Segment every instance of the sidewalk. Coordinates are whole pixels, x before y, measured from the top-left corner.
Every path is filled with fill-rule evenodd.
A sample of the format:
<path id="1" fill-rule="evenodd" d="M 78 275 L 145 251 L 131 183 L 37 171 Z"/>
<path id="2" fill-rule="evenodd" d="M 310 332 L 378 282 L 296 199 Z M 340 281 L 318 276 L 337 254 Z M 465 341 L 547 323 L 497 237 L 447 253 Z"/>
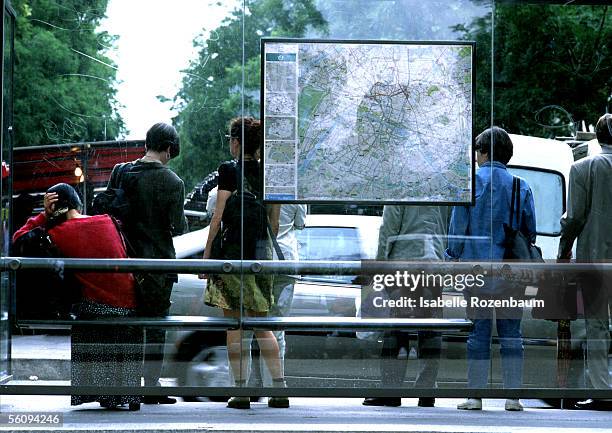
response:
<path id="1" fill-rule="evenodd" d="M 506 412 L 503 408 L 503 400 L 485 400 L 485 411 L 456 411 L 457 399 L 438 399 L 436 408 L 416 408 L 416 399 L 402 399 L 403 406 L 398 408 L 378 408 L 362 406 L 359 399 L 292 398 L 290 409 L 270 409 L 265 402 L 253 403 L 250 410 L 227 409 L 224 403 L 191 403 L 179 402 L 174 405 L 143 405 L 139 412 L 129 412 L 125 410 L 110 411 L 100 408 L 95 402 L 71 408 L 68 396 L 1 396 L 0 401 L 2 414 L 9 412 L 61 412 L 65 418 L 63 427 L 42 428 L 2 426 L 0 431 L 77 432 L 87 431 L 106 432 L 207 432 L 338 432 L 343 431 L 366 432 L 537 432 L 549 432 L 553 430 L 557 433 L 584 432 L 612 432 L 612 418 L 609 412 L 567 411 L 552 409 L 544 409 L 545 405 L 535 400 L 525 400 L 525 412 Z"/>
<path id="2" fill-rule="evenodd" d="M 70 337 L 67 335 L 12 335 L 12 372 L 14 379 L 66 380 L 70 380 Z"/>
<path id="3" fill-rule="evenodd" d="M 435 408 L 416 408 L 416 399 L 402 399 L 403 407 L 395 408 L 362 407 L 360 399 L 338 398 L 291 398 L 291 409 L 269 409 L 265 402 L 253 403 L 250 410 L 228 410 L 223 403 L 188 403 L 180 401 L 174 405 L 143 405 L 139 413 L 125 410 L 109 411 L 93 403 L 71 407 L 69 396 L 0 396 L 0 414 L 28 412 L 53 412 L 63 414 L 64 427 L 22 427 L 0 425 L 0 431 L 74 432 L 95 431 L 99 433 L 112 432 L 239 432 L 337 432 L 344 431 L 367 432 L 532 432 L 549 432 L 554 429 L 555 433 L 584 432 L 612 432 L 612 417 L 610 412 L 568 411 L 546 408 L 545 404 L 537 400 L 523 400 L 526 410 L 521 413 L 505 412 L 502 400 L 485 400 L 483 412 L 457 411 L 458 399 L 437 399 Z M 16 336 L 13 341 L 13 358 L 14 384 L 27 384 L 70 379 L 70 349 L 68 336 Z"/>

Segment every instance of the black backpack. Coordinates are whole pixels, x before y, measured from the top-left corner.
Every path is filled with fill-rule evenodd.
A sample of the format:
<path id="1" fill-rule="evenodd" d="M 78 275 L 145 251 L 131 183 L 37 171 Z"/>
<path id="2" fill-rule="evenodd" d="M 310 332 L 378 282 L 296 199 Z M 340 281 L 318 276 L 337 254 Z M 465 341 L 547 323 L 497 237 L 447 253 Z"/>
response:
<path id="1" fill-rule="evenodd" d="M 258 245 L 266 244 L 258 241 L 267 240 L 268 222 L 267 211 L 263 202 L 257 195 L 248 180 L 244 176 L 244 186 L 238 164 L 233 160 L 233 166 L 235 170 L 237 181 L 237 189 L 231 195 L 226 202 L 222 218 L 222 254 L 225 259 L 241 259 L 240 248 L 242 238 L 244 253 L 244 260 L 264 258 L 258 250 Z"/>
<path id="2" fill-rule="evenodd" d="M 107 214 L 115 218 L 120 221 L 122 225 L 128 224 L 130 217 L 130 205 L 125 188 L 125 174 L 129 172 L 133 165 L 132 161 L 116 165 L 113 169 L 107 189 L 96 195 L 93 201 L 91 215 Z"/>
<path id="3" fill-rule="evenodd" d="M 59 269 L 54 270 L 32 270 L 16 271 L 16 293 L 17 315 L 18 319 L 62 319 L 69 318 L 73 305 L 79 302 L 81 297 L 80 288 L 72 273 Z M 51 259 L 63 257 L 50 238 L 44 227 L 37 227 L 17 238 L 13 244 L 12 251 L 14 255 L 24 257 L 39 257 Z"/>

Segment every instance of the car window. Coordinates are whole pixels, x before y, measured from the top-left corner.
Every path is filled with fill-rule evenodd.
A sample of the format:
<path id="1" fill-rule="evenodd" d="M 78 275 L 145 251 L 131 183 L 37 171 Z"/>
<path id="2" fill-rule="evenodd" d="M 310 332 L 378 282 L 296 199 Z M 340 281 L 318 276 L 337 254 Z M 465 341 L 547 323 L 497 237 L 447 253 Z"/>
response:
<path id="1" fill-rule="evenodd" d="M 299 260 L 308 261 L 349 261 L 362 260 L 358 229 L 350 227 L 319 227 L 311 226 L 297 232 L 299 252 Z M 355 278 L 350 276 L 326 275 L 316 276 L 305 276 L 304 279 L 311 279 L 349 283 Z"/>
<path id="2" fill-rule="evenodd" d="M 332 261 L 355 260 L 361 260 L 360 244 L 357 228 L 333 227 L 307 227 L 298 233 L 299 255 L 299 260 L 328 260 Z"/>
<path id="3" fill-rule="evenodd" d="M 565 210 L 565 200 L 564 179 L 560 173 L 544 171 L 533 168 L 508 167 L 511 173 L 525 179 L 531 188 L 533 194 L 536 212 L 537 231 L 539 235 L 558 236 L 560 233 L 560 219 Z"/>

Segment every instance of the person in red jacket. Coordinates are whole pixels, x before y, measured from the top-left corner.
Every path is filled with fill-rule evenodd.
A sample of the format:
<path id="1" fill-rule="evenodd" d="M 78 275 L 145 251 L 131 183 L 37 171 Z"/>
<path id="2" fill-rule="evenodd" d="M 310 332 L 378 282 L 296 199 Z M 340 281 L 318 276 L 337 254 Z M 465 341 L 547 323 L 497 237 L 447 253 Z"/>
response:
<path id="1" fill-rule="evenodd" d="M 29 231 L 37 227 L 45 227 L 50 238 L 64 258 L 127 258 L 126 248 L 121 235 L 112 219 L 107 215 L 87 216 L 80 213 L 82 203 L 75 189 L 68 184 L 60 183 L 48 189 L 44 197 L 44 211 L 28 220 L 13 236 L 13 242 Z M 72 326 L 71 341 L 71 383 L 75 386 L 128 386 L 141 387 L 143 349 L 142 332 L 135 327 L 117 326 L 97 326 Z M 120 273 L 76 272 L 74 276 L 81 290 L 81 301 L 77 306 L 75 312 L 77 319 L 88 320 L 102 318 L 133 316 L 136 305 L 135 281 L 131 273 Z M 113 408 L 127 404 L 130 410 L 139 410 L 142 397 L 135 395 L 116 396 L 104 395 L 72 395 L 71 404 L 76 405 L 97 400 L 102 407 Z"/>

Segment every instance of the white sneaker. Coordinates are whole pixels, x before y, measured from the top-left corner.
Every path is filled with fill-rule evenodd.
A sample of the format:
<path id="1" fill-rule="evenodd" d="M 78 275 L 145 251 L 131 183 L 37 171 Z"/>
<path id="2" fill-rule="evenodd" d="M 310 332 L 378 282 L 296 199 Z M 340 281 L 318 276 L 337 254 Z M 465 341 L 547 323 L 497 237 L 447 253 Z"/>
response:
<path id="1" fill-rule="evenodd" d="M 478 398 L 468 398 L 463 402 L 457 405 L 457 409 L 462 410 L 482 410 L 482 399 Z"/>
<path id="2" fill-rule="evenodd" d="M 505 403 L 505 410 L 510 411 L 523 411 L 523 407 L 520 402 L 519 399 L 507 399 Z"/>

